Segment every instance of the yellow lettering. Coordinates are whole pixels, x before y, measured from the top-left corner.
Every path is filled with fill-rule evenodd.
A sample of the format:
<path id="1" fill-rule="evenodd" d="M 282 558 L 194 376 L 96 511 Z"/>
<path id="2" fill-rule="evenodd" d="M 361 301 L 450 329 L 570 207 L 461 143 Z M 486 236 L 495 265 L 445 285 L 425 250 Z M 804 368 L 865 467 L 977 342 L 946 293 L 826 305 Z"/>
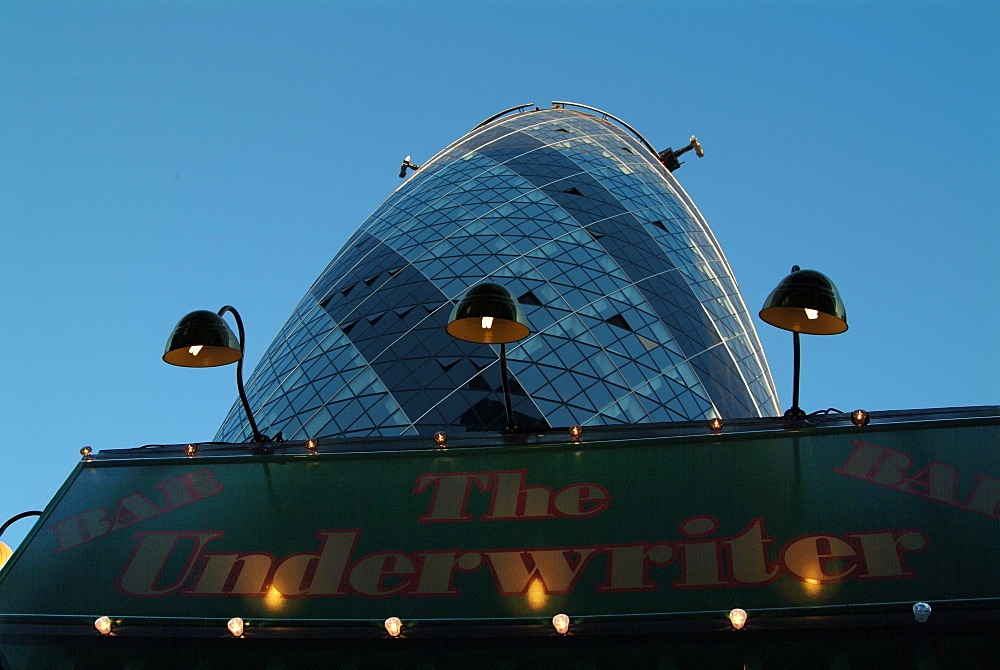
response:
<path id="1" fill-rule="evenodd" d="M 118 580 L 118 589 L 127 595 L 140 596 L 157 596 L 170 594 L 178 590 L 188 580 L 195 565 L 205 546 L 213 540 L 223 536 L 221 531 L 200 532 L 192 531 L 177 531 L 173 532 L 138 532 L 134 535 L 138 540 L 138 544 Z M 166 577 L 168 583 L 164 584 L 160 583 L 170 557 L 182 542 L 187 545 L 187 556 L 180 571 L 175 575 Z"/>
<path id="2" fill-rule="evenodd" d="M 410 583 L 410 579 L 403 579 L 390 586 L 383 586 L 383 580 L 388 577 L 404 577 L 415 573 L 415 566 L 406 554 L 395 552 L 387 552 L 365 556 L 352 567 L 349 579 L 351 587 L 361 595 L 374 596 L 386 596 L 398 593 L 407 587 Z"/>
<path id="3" fill-rule="evenodd" d="M 203 556 L 204 566 L 193 587 L 185 591 L 184 594 L 203 595 L 234 595 L 255 596 L 264 594 L 266 580 L 274 561 L 269 555 L 260 553 L 245 554 L 229 553 L 207 554 Z"/>
<path id="4" fill-rule="evenodd" d="M 668 543 L 658 543 L 651 545 L 639 544 L 608 547 L 603 549 L 608 555 L 608 564 L 607 581 L 596 588 L 599 593 L 622 591 L 632 591 L 651 590 L 657 588 L 657 582 L 648 580 L 648 564 L 665 565 L 673 559 L 673 552 Z"/>
<path id="5" fill-rule="evenodd" d="M 741 534 L 723 543 L 729 547 L 732 565 L 732 575 L 736 582 L 743 584 L 760 584 L 768 582 L 778 575 L 779 566 L 771 562 L 768 557 L 767 547 L 774 543 L 774 538 L 765 536 L 764 531 L 764 523 L 762 519 L 755 519 Z"/>
<path id="6" fill-rule="evenodd" d="M 583 518 L 596 515 L 606 510 L 610 505 L 610 495 L 604 487 L 598 485 L 581 483 L 568 486 L 560 490 L 556 495 L 554 503 L 557 511 L 564 516 Z"/>
<path id="7" fill-rule="evenodd" d="M 824 535 L 812 535 L 795 540 L 784 548 L 782 559 L 786 569 L 798 579 L 812 583 L 828 583 L 840 581 L 855 570 L 858 566 L 852 561 L 848 561 L 828 571 L 826 567 L 836 561 L 842 561 L 856 556 L 855 550 L 846 542 L 834 536 Z"/>
<path id="8" fill-rule="evenodd" d="M 454 587 L 453 582 L 455 571 L 469 572 L 479 567 L 482 562 L 482 556 L 477 552 L 418 552 L 414 555 L 420 559 L 420 568 L 418 581 L 412 595 L 432 595 L 439 596 L 459 594 L 460 589 Z"/>
<path id="9" fill-rule="evenodd" d="M 500 592 L 504 595 L 522 595 L 526 593 L 531 581 L 536 577 L 541 580 L 546 594 L 568 593 L 582 571 L 594 554 L 594 548 L 577 548 L 570 549 L 485 552 L 495 574 Z M 571 565 L 570 556 L 576 556 L 575 565 Z"/>

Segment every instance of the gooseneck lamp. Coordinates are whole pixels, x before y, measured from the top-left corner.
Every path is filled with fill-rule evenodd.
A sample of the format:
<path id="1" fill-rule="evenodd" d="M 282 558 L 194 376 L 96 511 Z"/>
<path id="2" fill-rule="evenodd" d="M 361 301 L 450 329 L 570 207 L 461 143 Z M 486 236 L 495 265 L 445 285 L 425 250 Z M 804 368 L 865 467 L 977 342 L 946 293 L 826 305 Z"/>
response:
<path id="1" fill-rule="evenodd" d="M 256 443 L 266 443 L 270 439 L 260 432 L 253 416 L 245 391 L 242 371 L 245 346 L 245 331 L 241 317 L 235 308 L 226 304 L 216 313 L 204 309 L 189 313 L 178 322 L 167 341 L 162 359 L 169 364 L 184 367 L 214 367 L 237 363 L 236 372 L 238 391 Z M 238 340 L 221 316 L 227 312 L 231 313 L 236 320 L 239 336 Z"/>
<path id="2" fill-rule="evenodd" d="M 791 273 L 780 282 L 767 298 L 758 316 L 768 324 L 793 333 L 793 393 L 792 406 L 783 414 L 786 419 L 797 421 L 805 420 L 806 414 L 799 406 L 800 354 L 799 334 L 832 335 L 844 332 L 848 329 L 846 311 L 836 287 L 830 279 L 822 273 L 793 266 Z"/>
<path id="3" fill-rule="evenodd" d="M 446 331 L 454 337 L 464 341 L 483 344 L 500 344 L 500 363 L 507 424 L 504 433 L 511 433 L 520 430 L 514 420 L 509 384 L 506 356 L 506 344 L 524 339 L 531 334 L 523 310 L 510 292 L 503 286 L 493 283 L 485 283 L 470 288 L 451 313 Z"/>

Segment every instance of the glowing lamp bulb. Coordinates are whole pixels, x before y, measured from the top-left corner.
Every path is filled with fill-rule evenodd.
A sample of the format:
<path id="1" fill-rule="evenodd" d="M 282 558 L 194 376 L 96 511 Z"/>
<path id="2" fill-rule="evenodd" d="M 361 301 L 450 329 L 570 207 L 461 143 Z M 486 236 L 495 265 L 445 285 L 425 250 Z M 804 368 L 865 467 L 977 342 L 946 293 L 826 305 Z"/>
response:
<path id="1" fill-rule="evenodd" d="M 482 316 L 482 329 L 489 329 L 493 326 L 494 317 L 490 316 Z"/>
<path id="2" fill-rule="evenodd" d="M 306 443 L 306 446 L 309 453 L 313 454 L 317 453 L 317 449 L 318 445 L 317 440 L 313 439 L 309 439 Z"/>
<path id="3" fill-rule="evenodd" d="M 399 636 L 401 632 L 402 624 L 401 620 L 397 617 L 391 617 L 385 620 L 384 625 L 386 630 L 390 636 L 395 638 Z"/>
<path id="4" fill-rule="evenodd" d="M 809 320 L 815 320 L 819 318 L 819 311 L 815 309 L 808 308 L 804 308 L 804 312 Z"/>
<path id="5" fill-rule="evenodd" d="M 915 620 L 920 623 L 926 623 L 931 613 L 932 609 L 929 604 L 922 602 L 918 602 L 913 605 L 912 609 Z"/>
<path id="6" fill-rule="evenodd" d="M 197 446 L 194 444 L 187 444 L 185 450 L 186 455 L 190 457 L 195 455 L 197 452 Z"/>
<path id="7" fill-rule="evenodd" d="M 574 425 L 569 428 L 569 433 L 571 437 L 575 440 L 579 440 L 582 435 L 582 427 L 578 425 Z"/>
<path id="8" fill-rule="evenodd" d="M 112 622 L 110 618 L 106 616 L 101 616 L 95 620 L 94 625 L 96 629 L 103 635 L 110 635 L 112 628 Z"/>
<path id="9" fill-rule="evenodd" d="M 444 431 L 439 431 L 434 434 L 433 438 L 435 443 L 442 446 L 446 444 L 447 439 L 447 435 Z"/>
<path id="10" fill-rule="evenodd" d="M 189 353 L 193 356 L 197 356 L 203 348 L 203 345 L 194 345 L 188 348 Z"/>
<path id="11" fill-rule="evenodd" d="M 743 628 L 747 620 L 748 616 L 745 610 L 738 608 L 731 610 L 728 616 L 732 625 L 735 630 L 739 630 Z"/>
<path id="12" fill-rule="evenodd" d="M 552 618 L 552 623 L 557 633 L 561 635 L 565 635 L 568 633 L 570 622 L 570 618 L 565 614 L 561 613 L 556 615 Z"/>
<path id="13" fill-rule="evenodd" d="M 862 426 L 867 425 L 870 421 L 870 417 L 868 412 L 862 409 L 852 411 L 851 416 L 851 421 L 856 426 Z"/>
<path id="14" fill-rule="evenodd" d="M 711 430 L 716 432 L 721 430 L 723 426 L 723 423 L 721 419 L 717 417 L 713 417 L 709 422 L 709 426 Z"/>
<path id="15" fill-rule="evenodd" d="M 234 637 L 242 637 L 244 633 L 244 621 L 239 617 L 234 617 L 228 621 L 227 628 Z"/>
<path id="16" fill-rule="evenodd" d="M 92 452 L 92 447 L 88 446 L 85 446 L 80 449 L 80 454 L 85 457 L 90 456 Z"/>

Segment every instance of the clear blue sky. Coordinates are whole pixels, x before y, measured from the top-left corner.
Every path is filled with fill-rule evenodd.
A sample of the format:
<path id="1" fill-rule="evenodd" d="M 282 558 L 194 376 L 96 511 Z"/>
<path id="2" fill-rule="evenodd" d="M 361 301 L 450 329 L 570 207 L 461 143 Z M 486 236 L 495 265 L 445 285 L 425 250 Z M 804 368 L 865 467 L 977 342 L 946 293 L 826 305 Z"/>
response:
<path id="1" fill-rule="evenodd" d="M 0 6 L 0 281 L 3 311 L 0 415 L 4 436 L 0 520 L 46 504 L 78 462 L 81 445 L 102 449 L 210 440 L 235 397 L 234 368 L 188 370 L 161 363 L 162 345 L 177 319 L 190 310 L 236 305 L 248 326 L 248 373 L 307 288 L 355 227 L 398 185 L 399 160 L 408 153 L 420 163 L 482 120 L 512 105 L 567 100 L 597 106 L 625 120 L 659 148 L 682 146 L 695 133 L 707 149 L 705 159 L 690 158 L 677 174 L 720 239 L 753 314 L 793 263 L 833 277 L 847 305 L 850 329 L 844 336 L 803 338 L 802 408 L 885 409 L 997 404 L 1000 250 L 1000 3 L 990 0 L 684 2 L 670 1 L 343 2 L 182 0 L 131 2 L 7 0 Z M 791 397 L 791 335 L 757 322 L 784 407 Z M 32 524 L 22 520 L 2 538 L 15 545 Z"/>

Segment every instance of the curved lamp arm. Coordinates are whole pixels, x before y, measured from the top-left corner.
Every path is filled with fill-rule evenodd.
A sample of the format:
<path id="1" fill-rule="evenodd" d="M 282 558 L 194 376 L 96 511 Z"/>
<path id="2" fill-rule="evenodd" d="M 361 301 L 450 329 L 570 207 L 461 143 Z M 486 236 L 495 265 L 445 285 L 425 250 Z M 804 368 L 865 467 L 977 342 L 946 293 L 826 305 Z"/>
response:
<path id="1" fill-rule="evenodd" d="M 237 369 L 236 373 L 238 390 L 240 398 L 254 436 L 254 442 L 258 443 L 269 442 L 268 438 L 260 432 L 252 413 L 245 390 L 242 371 L 243 371 L 243 356 L 241 355 L 237 362 Z M 227 312 L 231 313 L 234 317 L 237 325 L 238 331 L 239 344 L 241 353 L 245 353 L 245 329 L 241 318 L 237 310 L 228 304 L 219 309 L 217 313 L 220 317 Z"/>
<path id="2" fill-rule="evenodd" d="M 42 512 L 35 510 L 33 511 L 28 511 L 20 513 L 9 519 L 0 526 L 0 537 L 5 532 L 8 527 L 20 519 L 30 516 L 41 516 Z"/>

